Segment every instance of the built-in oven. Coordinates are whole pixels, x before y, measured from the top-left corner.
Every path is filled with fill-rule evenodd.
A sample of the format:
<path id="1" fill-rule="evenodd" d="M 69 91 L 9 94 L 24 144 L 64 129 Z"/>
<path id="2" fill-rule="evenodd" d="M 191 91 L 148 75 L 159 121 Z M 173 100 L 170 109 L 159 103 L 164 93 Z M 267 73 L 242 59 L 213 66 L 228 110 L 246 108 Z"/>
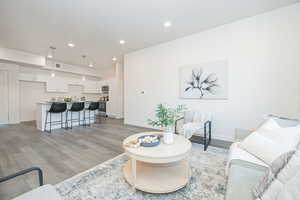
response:
<path id="1" fill-rule="evenodd" d="M 108 93 L 109 91 L 109 86 L 107 84 L 106 86 L 102 86 L 102 93 Z"/>

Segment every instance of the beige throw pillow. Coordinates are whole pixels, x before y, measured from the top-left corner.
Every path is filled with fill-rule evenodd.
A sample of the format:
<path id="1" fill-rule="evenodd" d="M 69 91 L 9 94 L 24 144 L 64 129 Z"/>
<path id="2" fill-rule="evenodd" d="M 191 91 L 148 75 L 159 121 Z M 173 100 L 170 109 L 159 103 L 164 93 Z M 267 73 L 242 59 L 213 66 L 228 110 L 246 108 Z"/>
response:
<path id="1" fill-rule="evenodd" d="M 300 126 L 284 127 L 280 127 L 278 123 L 277 123 L 274 119 L 270 118 L 264 122 L 257 130 L 260 134 L 282 145 L 288 146 L 290 148 L 294 148 L 295 150 L 300 142 Z"/>
<path id="2" fill-rule="evenodd" d="M 274 130 L 271 131 L 271 130 L 258 131 L 259 133 L 260 134 L 281 145 L 284 145 L 290 148 L 296 149 L 299 143 L 300 139 L 300 128 L 298 127 L 290 127 L 286 128 L 281 128 Z"/>
<path id="3" fill-rule="evenodd" d="M 249 153 L 255 156 L 265 162 L 266 164 L 271 165 L 274 160 L 276 159 L 281 155 L 289 151 L 293 150 L 293 148 L 289 148 L 288 146 L 282 145 L 273 141 L 266 137 L 265 137 L 257 132 L 253 132 L 243 141 L 240 143 L 240 147 Z"/>

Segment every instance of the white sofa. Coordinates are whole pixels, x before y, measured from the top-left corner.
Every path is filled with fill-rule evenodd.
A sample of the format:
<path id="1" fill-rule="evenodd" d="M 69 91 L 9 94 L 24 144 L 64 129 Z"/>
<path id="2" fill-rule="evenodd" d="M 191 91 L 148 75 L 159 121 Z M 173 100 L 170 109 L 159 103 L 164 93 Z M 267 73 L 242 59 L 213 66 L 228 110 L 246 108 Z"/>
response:
<path id="1" fill-rule="evenodd" d="M 229 151 L 229 155 L 226 172 L 227 176 L 227 189 L 226 193 L 225 200 L 255 200 L 252 191 L 254 186 L 258 184 L 262 177 L 265 173 L 269 166 L 265 163 L 239 147 L 238 143 L 240 142 L 250 134 L 254 131 L 251 130 L 236 129 L 235 136 L 235 143 L 233 143 Z M 281 127 L 285 127 L 296 126 L 300 124 L 300 119 L 291 119 L 274 116 L 270 115 Z"/>

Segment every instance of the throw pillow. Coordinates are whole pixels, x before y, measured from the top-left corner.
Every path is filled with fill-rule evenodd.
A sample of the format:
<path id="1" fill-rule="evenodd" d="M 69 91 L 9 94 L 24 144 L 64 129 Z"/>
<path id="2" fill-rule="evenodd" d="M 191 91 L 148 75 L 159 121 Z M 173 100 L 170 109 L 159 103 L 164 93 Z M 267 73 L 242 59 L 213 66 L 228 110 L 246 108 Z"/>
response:
<path id="1" fill-rule="evenodd" d="M 300 127 L 288 127 L 286 128 L 280 128 L 273 130 L 264 130 L 258 131 L 259 133 L 260 134 L 281 145 L 288 146 L 288 148 L 291 148 L 296 149 L 299 143 L 300 139 Z"/>
<path id="2" fill-rule="evenodd" d="M 253 132 L 246 138 L 240 143 L 240 147 L 249 153 L 255 156 L 263 161 L 270 166 L 274 160 L 280 156 L 281 155 L 289 151 L 293 150 L 293 148 L 289 148 L 289 147 L 285 145 L 281 145 L 265 137 L 257 132 Z"/>
<path id="3" fill-rule="evenodd" d="M 257 131 L 270 131 L 275 130 L 281 128 L 275 120 L 271 118 L 267 119 L 267 120 L 263 122 L 264 123 L 260 125 L 258 129 L 257 127 Z"/>
<path id="4" fill-rule="evenodd" d="M 257 186 L 254 187 L 253 192 L 254 196 L 257 198 L 262 198 L 263 195 L 270 185 L 276 178 L 278 174 L 288 162 L 292 156 L 295 152 L 296 151 L 290 151 L 285 153 L 280 156 L 273 162 L 272 163 L 270 167 L 266 172 L 262 179 L 260 181 Z"/>

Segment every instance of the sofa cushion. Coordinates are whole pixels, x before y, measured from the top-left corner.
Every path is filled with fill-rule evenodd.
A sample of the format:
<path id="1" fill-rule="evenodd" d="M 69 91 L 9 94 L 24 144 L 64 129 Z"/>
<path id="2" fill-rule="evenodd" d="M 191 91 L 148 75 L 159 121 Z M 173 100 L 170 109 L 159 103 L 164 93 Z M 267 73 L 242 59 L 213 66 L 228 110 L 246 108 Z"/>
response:
<path id="1" fill-rule="evenodd" d="M 300 195 L 300 169 L 293 177 L 293 178 L 284 185 L 282 190 L 280 191 L 278 195 L 277 200 L 292 200 L 299 199 Z"/>
<path id="2" fill-rule="evenodd" d="M 62 200 L 62 199 L 58 193 L 53 185 L 52 185 L 46 184 L 48 185 L 44 185 L 26 193 L 13 199 L 14 200 Z"/>
<path id="3" fill-rule="evenodd" d="M 300 150 L 298 149 L 292 156 L 287 163 L 280 171 L 277 175 L 274 180 L 263 194 L 261 198 L 263 200 L 291 200 L 298 199 L 299 197 L 299 187 L 300 181 L 299 183 L 300 173 Z"/>
<path id="4" fill-rule="evenodd" d="M 241 141 L 240 147 L 244 149 L 246 151 L 260 159 L 270 166 L 272 162 L 276 159 L 281 155 L 289 151 L 293 150 L 293 148 L 288 147 L 290 146 L 281 145 L 260 134 L 257 132 L 252 132 L 242 143 Z"/>

